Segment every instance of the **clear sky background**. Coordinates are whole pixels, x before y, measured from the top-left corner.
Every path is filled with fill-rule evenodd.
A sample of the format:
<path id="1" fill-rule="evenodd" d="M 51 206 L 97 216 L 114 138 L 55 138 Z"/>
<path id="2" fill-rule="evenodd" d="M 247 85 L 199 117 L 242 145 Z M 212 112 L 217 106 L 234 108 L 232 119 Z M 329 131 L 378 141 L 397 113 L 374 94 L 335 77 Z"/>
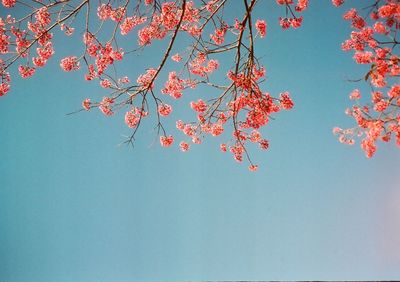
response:
<path id="1" fill-rule="evenodd" d="M 264 88 L 274 94 L 287 90 L 291 92 L 296 104 L 293 110 L 278 114 L 264 133 L 272 146 L 268 152 L 252 151 L 260 170 L 256 173 L 248 172 L 246 164 L 237 164 L 229 154 L 220 153 L 218 149 L 219 140 L 209 139 L 201 146 L 193 146 L 189 153 L 181 153 L 176 146 L 166 149 L 160 148 L 150 123 L 145 124 L 138 136 L 135 148 L 117 145 L 130 133 L 123 121 L 123 112 L 107 119 L 98 111 L 65 116 L 80 107 L 81 100 L 87 97 L 97 100 L 107 93 L 95 84 L 84 82 L 82 73 L 64 74 L 57 64 L 63 55 L 77 54 L 76 48 L 61 37 L 56 38 L 56 57 L 32 78 L 23 80 L 14 76 L 11 92 L 0 101 L 0 281 L 185 281 L 218 280 L 353 280 L 400 279 L 400 151 L 394 144 L 380 145 L 374 159 L 367 159 L 358 144 L 352 147 L 340 144 L 332 134 L 332 126 L 352 126 L 354 122 L 343 113 L 349 105 L 348 94 L 353 88 L 368 89 L 365 85 L 349 83 L 346 78 L 359 78 L 363 72 L 339 46 L 351 32 L 347 23 L 340 19 L 344 9 L 336 9 L 327 1 L 311 1 L 302 29 L 281 31 L 276 19 L 285 12 L 272 1 L 261 1 L 254 18 L 265 18 L 269 25 L 267 39 L 257 42 L 257 53 L 264 56 L 268 78 Z M 161 55 L 157 45 L 123 66 L 122 71 L 134 78 L 146 67 L 155 66 Z M 189 92 L 173 115 L 172 120 L 194 117 L 187 108 L 190 100 L 211 97 L 210 93 L 198 90 Z M 347 1 L 351 4 L 360 6 L 365 1 Z"/>

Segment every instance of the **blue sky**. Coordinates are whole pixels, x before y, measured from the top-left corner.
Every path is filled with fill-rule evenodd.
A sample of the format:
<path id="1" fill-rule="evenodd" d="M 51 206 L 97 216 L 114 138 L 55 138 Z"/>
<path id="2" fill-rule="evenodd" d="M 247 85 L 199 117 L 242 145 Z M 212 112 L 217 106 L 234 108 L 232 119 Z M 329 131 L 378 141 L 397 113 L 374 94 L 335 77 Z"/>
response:
<path id="1" fill-rule="evenodd" d="M 263 55 L 268 77 L 264 88 L 274 94 L 289 90 L 296 104 L 292 111 L 280 113 L 264 132 L 272 147 L 266 152 L 252 151 L 260 169 L 257 173 L 248 172 L 246 165 L 236 164 L 229 155 L 218 152 L 219 141 L 212 139 L 184 154 L 176 148 L 160 149 L 151 123 L 144 124 L 133 148 L 118 145 L 130 131 L 123 122 L 123 112 L 107 119 L 98 111 L 65 116 L 78 107 L 83 99 L 101 97 L 106 93 L 96 85 L 84 82 L 82 73 L 65 74 L 58 67 L 61 56 L 76 54 L 76 47 L 69 43 L 61 47 L 61 37 L 56 38 L 57 57 L 27 81 L 14 76 L 11 92 L 0 100 L 0 281 L 178 281 L 223 280 L 354 280 L 399 279 L 400 275 L 400 152 L 394 144 L 380 145 L 374 159 L 366 159 L 358 144 L 352 147 L 340 144 L 332 134 L 332 126 L 353 126 L 352 121 L 343 114 L 349 105 L 348 94 L 353 88 L 368 89 L 365 85 L 349 83 L 346 79 L 361 77 L 363 70 L 352 61 L 351 55 L 340 51 L 340 44 L 349 34 L 348 24 L 340 19 L 344 9 L 334 9 L 328 1 L 313 1 L 304 15 L 305 19 L 302 29 L 281 31 L 276 19 L 285 12 L 271 1 L 264 1 L 259 5 L 254 18 L 265 18 L 269 25 L 267 39 L 257 42 L 257 53 Z M 156 45 L 143 54 L 131 58 L 132 64 L 122 66 L 122 71 L 133 77 L 156 62 L 160 53 Z M 192 113 L 185 108 L 190 100 L 213 95 L 199 90 L 190 92 L 171 118 L 188 118 Z"/>

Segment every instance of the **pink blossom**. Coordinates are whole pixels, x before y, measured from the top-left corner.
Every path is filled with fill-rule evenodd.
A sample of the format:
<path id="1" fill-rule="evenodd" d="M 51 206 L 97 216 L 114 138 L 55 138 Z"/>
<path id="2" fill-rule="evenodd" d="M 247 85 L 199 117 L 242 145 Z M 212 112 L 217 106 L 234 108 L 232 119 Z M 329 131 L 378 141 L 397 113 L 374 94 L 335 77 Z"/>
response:
<path id="1" fill-rule="evenodd" d="M 193 100 L 190 104 L 191 108 L 195 111 L 201 113 L 205 112 L 207 108 L 207 106 L 205 102 L 201 99 L 200 98 L 197 102 L 193 102 Z"/>
<path id="2" fill-rule="evenodd" d="M 160 143 L 162 147 L 170 147 L 173 143 L 174 139 L 172 135 L 168 135 L 170 136 L 160 136 Z"/>
<path id="3" fill-rule="evenodd" d="M 7 8 L 11 8 L 15 6 L 16 2 L 16 0 L 2 0 L 2 2 L 3 6 Z"/>
<path id="4" fill-rule="evenodd" d="M 112 7 L 108 4 L 102 4 L 98 7 L 97 12 L 97 14 L 100 20 L 104 20 L 103 21 L 111 17 L 111 16 L 113 12 Z"/>
<path id="5" fill-rule="evenodd" d="M 357 89 L 354 90 L 350 93 L 349 98 L 352 100 L 356 100 L 361 98 L 361 94 L 359 90 Z"/>
<path id="6" fill-rule="evenodd" d="M 134 110 L 126 112 L 125 117 L 125 122 L 129 128 L 133 128 L 137 126 L 139 122 L 141 117 L 134 111 L 136 110 Z"/>
<path id="7" fill-rule="evenodd" d="M 342 131 L 342 129 L 338 127 L 334 127 L 332 130 L 332 133 L 336 135 L 337 134 L 341 133 Z"/>
<path id="8" fill-rule="evenodd" d="M 182 91 L 184 90 L 184 81 L 177 76 L 176 73 L 177 72 L 170 72 L 168 77 L 168 81 L 165 83 L 164 87 L 161 92 L 164 94 L 168 94 L 169 95 L 175 99 L 179 99 L 182 95 Z"/>
<path id="9" fill-rule="evenodd" d="M 101 80 L 100 83 L 101 87 L 106 88 L 110 88 L 112 85 L 111 81 L 107 80 L 109 79 L 103 79 L 105 80 Z"/>
<path id="10" fill-rule="evenodd" d="M 386 26 L 381 22 L 376 22 L 373 27 L 374 31 L 377 33 L 384 34 L 388 34 L 389 31 L 388 30 Z"/>
<path id="11" fill-rule="evenodd" d="M 258 169 L 258 165 L 251 164 L 249 167 L 249 170 L 253 172 L 257 171 Z"/>
<path id="12" fill-rule="evenodd" d="M 79 63 L 76 56 L 70 56 L 61 60 L 60 65 L 63 70 L 67 72 L 75 70 L 77 70 L 80 68 Z"/>
<path id="13" fill-rule="evenodd" d="M 180 62 L 182 59 L 182 58 L 178 53 L 174 55 L 171 57 L 172 60 L 176 62 Z"/>
<path id="14" fill-rule="evenodd" d="M 216 2 L 217 4 L 218 0 L 209 0 L 205 6 L 206 10 L 211 13 L 215 11 L 216 7 Z"/>
<path id="15" fill-rule="evenodd" d="M 0 30 L 0 54 L 7 54 L 8 52 L 8 48 L 10 43 L 9 39 L 11 38 L 5 34 L 2 34 Z"/>
<path id="16" fill-rule="evenodd" d="M 287 5 L 293 4 L 293 0 L 276 0 L 277 4 L 282 5 L 288 4 Z"/>
<path id="17" fill-rule="evenodd" d="M 257 143 L 255 142 L 260 142 L 262 137 L 260 132 L 256 130 L 253 130 L 251 133 L 249 138 L 251 142 Z"/>
<path id="18" fill-rule="evenodd" d="M 218 69 L 219 65 L 219 64 L 218 60 L 213 59 L 208 61 L 207 68 L 204 70 L 208 73 L 214 72 L 214 71 Z"/>
<path id="19" fill-rule="evenodd" d="M 265 37 L 266 33 L 267 24 L 266 23 L 264 20 L 257 20 L 255 25 L 257 30 L 260 35 L 261 38 Z"/>
<path id="20" fill-rule="evenodd" d="M 375 104 L 374 109 L 374 110 L 378 112 L 382 112 L 386 110 L 387 109 L 389 105 L 389 101 L 383 99 L 379 101 Z"/>
<path id="21" fill-rule="evenodd" d="M 108 97 L 104 97 L 102 101 L 100 103 L 99 109 L 101 110 L 104 115 L 109 116 L 113 115 L 114 113 L 111 108 L 111 107 L 114 102 L 114 100 L 113 99 Z"/>
<path id="22" fill-rule="evenodd" d="M 110 16 L 111 20 L 115 21 L 116 22 L 121 22 L 123 18 L 124 17 L 126 12 L 126 8 L 124 7 L 119 7 L 112 11 L 112 12 Z"/>
<path id="23" fill-rule="evenodd" d="M 121 33 L 122 35 L 126 35 L 133 29 L 138 25 L 139 25 L 147 21 L 147 18 L 145 17 L 139 17 L 136 16 L 132 17 L 128 17 L 124 19 L 120 26 Z"/>
<path id="24" fill-rule="evenodd" d="M 332 0 L 332 4 L 337 7 L 341 6 L 344 2 L 344 0 Z"/>
<path id="25" fill-rule="evenodd" d="M 279 22 L 280 26 L 284 29 L 288 29 L 291 25 L 291 23 L 288 18 L 279 18 Z"/>
<path id="26" fill-rule="evenodd" d="M 35 73 L 35 68 L 31 67 L 25 66 L 20 65 L 18 68 L 19 73 L 22 78 L 27 78 L 31 76 Z"/>
<path id="27" fill-rule="evenodd" d="M 376 150 L 376 146 L 373 140 L 369 139 L 364 139 L 361 143 L 361 148 L 364 150 L 367 157 L 370 158 L 375 154 Z"/>
<path id="28" fill-rule="evenodd" d="M 177 7 L 175 3 L 173 2 L 166 2 L 162 4 L 161 11 L 162 23 L 166 28 L 167 29 L 172 29 L 178 24 L 179 20 L 179 16 L 177 12 Z"/>
<path id="29" fill-rule="evenodd" d="M 35 18 L 37 22 L 40 26 L 46 26 L 50 24 L 51 22 L 51 17 L 50 12 L 49 12 L 47 7 L 43 7 L 39 9 L 38 9 L 36 13 L 35 14 Z"/>
<path id="30" fill-rule="evenodd" d="M 129 76 L 125 76 L 123 77 L 118 79 L 118 83 L 125 84 L 130 83 L 130 81 L 128 77 Z"/>
<path id="31" fill-rule="evenodd" d="M 394 3 L 389 3 L 389 4 L 381 6 L 378 10 L 378 13 L 381 18 L 388 18 L 396 14 L 397 13 L 399 13 L 398 8 L 398 3 L 397 5 Z M 389 2 L 388 0 L 387 2 Z"/>
<path id="32" fill-rule="evenodd" d="M 177 122 L 176 120 L 176 128 L 180 130 L 183 130 L 185 127 L 185 125 L 182 120 L 178 120 Z"/>
<path id="33" fill-rule="evenodd" d="M 4 82 L 0 83 L 0 97 L 6 95 L 10 88 L 10 85 L 7 83 Z"/>
<path id="34" fill-rule="evenodd" d="M 303 17 L 297 17 L 299 18 L 294 18 L 290 20 L 290 23 L 293 28 L 298 28 L 302 25 Z"/>
<path id="35" fill-rule="evenodd" d="M 67 24 L 62 23 L 60 26 L 60 28 L 63 32 L 64 30 L 65 35 L 70 36 L 74 33 L 75 29 L 66 25 Z"/>
<path id="36" fill-rule="evenodd" d="M 150 88 L 151 90 L 154 86 L 154 83 L 152 83 L 151 83 L 156 73 L 158 72 L 156 71 L 158 70 L 150 68 L 152 69 L 148 69 L 145 74 L 140 75 L 137 80 L 137 83 L 145 88 Z M 151 84 L 150 86 L 150 82 Z"/>
<path id="37" fill-rule="evenodd" d="M 223 143 L 224 144 L 220 144 L 220 149 L 222 152 L 226 152 L 227 150 L 227 145 Z"/>
<path id="38" fill-rule="evenodd" d="M 391 98 L 395 98 L 400 97 L 400 86 L 399 84 L 395 84 L 395 86 L 394 84 L 390 90 L 389 89 L 388 96 Z"/>
<path id="39" fill-rule="evenodd" d="M 87 111 L 89 111 L 91 107 L 91 100 L 88 98 L 86 98 L 82 103 L 82 107 Z"/>
<path id="40" fill-rule="evenodd" d="M 181 141 L 183 142 L 180 142 L 179 146 L 182 152 L 187 152 L 189 150 L 190 146 L 187 142 Z"/>
<path id="41" fill-rule="evenodd" d="M 172 111 L 172 107 L 170 105 L 166 104 L 162 104 L 158 106 L 158 112 L 161 116 L 165 117 L 169 115 Z"/>
<path id="42" fill-rule="evenodd" d="M 343 19 L 347 20 L 351 20 L 356 17 L 357 17 L 357 13 L 356 9 L 353 8 L 349 10 L 343 15 Z"/>
<path id="43" fill-rule="evenodd" d="M 308 2 L 310 1 L 307 0 L 298 0 L 298 2 L 295 8 L 295 9 L 297 12 L 301 12 L 305 10 L 308 6 Z"/>
<path id="44" fill-rule="evenodd" d="M 242 23 L 237 19 L 235 19 L 235 21 L 234 28 L 239 31 L 242 31 L 244 28 Z"/>
<path id="45" fill-rule="evenodd" d="M 268 140 L 264 139 L 260 141 L 259 144 L 261 149 L 266 150 L 269 148 L 269 144 Z"/>
<path id="46" fill-rule="evenodd" d="M 97 72 L 95 70 L 93 65 L 89 65 L 88 68 L 89 73 L 87 74 L 85 74 L 85 80 L 89 81 L 94 79 L 94 78 L 98 76 Z"/>
<path id="47" fill-rule="evenodd" d="M 293 108 L 294 104 L 289 95 L 289 92 L 285 92 L 280 94 L 280 103 L 282 108 L 287 110 Z"/>
<path id="48" fill-rule="evenodd" d="M 222 125 L 223 124 L 216 123 L 211 126 L 211 132 L 212 136 L 218 136 L 223 133 L 224 129 Z"/>
<path id="49" fill-rule="evenodd" d="M 193 136 L 192 138 L 192 142 L 195 144 L 201 144 L 202 142 L 200 138 L 196 136 Z"/>
<path id="50" fill-rule="evenodd" d="M 210 35 L 211 40 L 217 45 L 219 45 L 223 44 L 224 40 L 224 37 L 226 33 L 228 27 L 224 26 L 219 29 L 216 29 L 214 33 Z"/>
<path id="51" fill-rule="evenodd" d="M 369 51 L 364 51 L 366 52 L 356 52 L 353 57 L 355 61 L 359 64 L 368 64 L 372 62 L 373 58 L 373 53 Z"/>
<path id="52" fill-rule="evenodd" d="M 162 18 L 160 15 L 157 14 L 153 15 L 152 20 L 149 25 L 147 25 L 141 29 L 140 29 L 138 33 L 139 41 L 139 46 L 143 46 L 147 45 L 151 43 L 153 39 L 162 39 L 166 36 L 167 32 L 163 27 L 162 24 Z"/>
<path id="53" fill-rule="evenodd" d="M 257 81 L 258 79 L 259 81 L 259 79 L 264 77 L 266 72 L 265 68 L 262 65 L 260 68 L 256 68 L 256 66 L 253 66 L 252 70 L 253 78 L 253 79 Z"/>

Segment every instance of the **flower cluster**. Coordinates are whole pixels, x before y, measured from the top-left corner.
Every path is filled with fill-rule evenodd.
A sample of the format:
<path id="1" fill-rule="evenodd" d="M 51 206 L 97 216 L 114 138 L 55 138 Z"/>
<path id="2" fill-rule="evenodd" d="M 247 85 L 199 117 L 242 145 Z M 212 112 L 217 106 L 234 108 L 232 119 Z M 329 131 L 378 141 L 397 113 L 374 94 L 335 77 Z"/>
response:
<path id="1" fill-rule="evenodd" d="M 22 78 L 28 78 L 35 74 L 37 67 L 43 67 L 54 53 L 51 41 L 53 35 L 48 30 L 52 20 L 48 8 L 45 6 L 34 10 L 29 17 L 24 18 L 26 20 L 23 25 L 9 14 L 5 19 L 0 18 L 0 54 L 3 58 L 0 58 L 0 96 L 5 95 L 10 89 L 11 76 L 8 70 L 11 64 L 5 64 L 5 62 L 13 62 L 20 58 L 26 59 L 24 63 L 18 65 L 18 72 Z M 2 1 L 3 7 L 12 8 L 16 5 L 17 1 Z M 31 54 L 34 49 L 36 46 L 36 55 Z"/>
<path id="2" fill-rule="evenodd" d="M 173 144 L 174 140 L 173 136 L 171 135 L 167 135 L 169 136 L 160 136 L 160 142 L 161 146 L 165 147 L 169 147 Z"/>
<path id="3" fill-rule="evenodd" d="M 257 20 L 255 24 L 257 30 L 260 35 L 261 38 L 265 37 L 266 33 L 267 24 L 266 23 L 264 20 Z"/>
<path id="4" fill-rule="evenodd" d="M 198 76 L 205 77 L 213 72 L 218 69 L 219 65 L 219 63 L 217 60 L 213 59 L 207 61 L 206 55 L 203 53 L 199 53 L 190 63 L 190 70 L 189 68 L 190 73 Z"/>
<path id="5" fill-rule="evenodd" d="M 357 127 L 348 129 L 334 128 L 334 134 L 339 135 L 339 141 L 348 144 L 354 144 L 356 136 L 362 138 L 361 147 L 365 152 L 367 157 L 372 157 L 377 149 L 377 141 L 389 142 L 392 136 L 395 136 L 397 145 L 400 146 L 400 86 L 396 80 L 400 74 L 399 57 L 395 52 L 395 46 L 400 43 L 395 39 L 400 26 L 400 5 L 398 1 L 386 0 L 375 3 L 368 18 L 362 17 L 356 9 L 351 9 L 344 14 L 343 18 L 351 23 L 353 29 L 348 40 L 341 45 L 344 51 L 354 51 L 354 59 L 357 64 L 367 65 L 369 70 L 364 76 L 364 80 L 369 83 L 372 89 L 369 100 L 367 95 L 361 95 L 361 91 L 357 89 L 353 90 L 348 97 L 357 103 L 345 112 L 356 121 Z M 332 1 L 335 6 L 341 5 L 344 1 Z"/>
<path id="6" fill-rule="evenodd" d="M 76 56 L 70 56 L 61 60 L 60 65 L 60 66 L 63 70 L 67 72 L 70 71 L 74 70 L 78 70 L 80 67 L 79 61 L 78 61 Z"/>
<path id="7" fill-rule="evenodd" d="M 92 80 L 97 77 L 99 77 L 106 71 L 109 66 L 114 64 L 115 61 L 122 61 L 124 54 L 122 48 L 114 48 L 110 41 L 103 45 L 98 42 L 94 36 L 90 33 L 84 33 L 84 41 L 86 48 L 86 53 L 94 60 L 94 64 L 88 64 L 88 73 L 85 77 L 86 80 Z"/>
<path id="8" fill-rule="evenodd" d="M 110 116 L 114 114 L 114 113 L 112 110 L 112 105 L 114 104 L 115 100 L 109 97 L 104 97 L 100 104 L 99 108 L 102 113 L 107 116 Z M 88 107 L 87 104 L 84 103 L 83 105 L 85 109 Z"/>
<path id="9" fill-rule="evenodd" d="M 148 18 L 144 17 L 140 17 L 134 16 L 132 17 L 128 17 L 124 19 L 120 26 L 119 26 L 121 31 L 121 35 L 126 35 L 131 31 L 137 26 L 146 22 Z"/>
<path id="10" fill-rule="evenodd" d="M 265 68 L 261 66 L 253 45 L 255 38 L 267 36 L 267 22 L 251 16 L 258 1 L 250 0 L 241 5 L 243 13 L 240 19 L 227 19 L 223 9 L 228 1 L 217 0 L 193 1 L 146 0 L 142 1 L 129 1 L 124 4 L 114 1 L 87 1 L 72 3 L 33 1 L 30 14 L 19 19 L 9 17 L 0 20 L 0 96 L 6 95 L 10 88 L 9 62 L 17 62 L 17 70 L 22 78 L 31 77 L 53 57 L 54 53 L 52 32 L 61 32 L 67 40 L 83 33 L 80 51 L 60 59 L 60 68 L 67 72 L 85 69 L 83 76 L 88 81 L 96 81 L 107 94 L 83 99 L 82 110 L 88 111 L 96 107 L 106 116 L 111 116 L 120 109 L 125 109 L 124 121 L 132 131 L 131 141 L 142 120 L 152 110 L 158 121 L 157 127 L 162 147 L 173 147 L 175 138 L 162 123 L 171 115 L 173 109 L 168 100 L 179 99 L 190 88 L 206 86 L 218 92 L 216 96 L 210 91 L 199 97 L 191 98 L 188 106 L 192 109 L 194 117 L 192 121 L 177 121 L 176 126 L 184 138 L 175 144 L 183 152 L 187 152 L 193 144 L 200 144 L 206 136 L 226 138 L 220 146 L 221 151 L 231 153 L 236 161 L 248 160 L 250 171 L 256 171 L 259 167 L 251 161 L 247 148 L 252 144 L 262 150 L 269 149 L 269 141 L 264 137 L 263 129 L 270 123 L 272 116 L 281 111 L 293 109 L 294 105 L 288 91 L 275 96 L 261 90 L 261 84 L 266 76 Z M 358 63 L 372 66 L 367 78 L 377 87 L 387 87 L 399 73 L 398 59 L 389 45 L 384 47 L 375 36 L 390 36 L 398 26 L 397 5 L 395 1 L 386 0 L 387 7 L 380 7 L 376 12 L 374 24 L 369 27 L 366 21 L 353 10 L 345 15 L 355 29 L 350 40 L 343 45 L 346 50 L 355 50 L 354 60 Z M 166 43 L 162 50 L 160 64 L 148 69 L 140 68 L 138 78 L 132 81 L 118 70 L 119 61 L 129 62 L 125 57 L 143 51 L 157 40 Z M 308 0 L 276 0 L 277 4 L 282 6 L 287 13 L 278 20 L 282 28 L 299 28 L 304 18 L 299 14 L 308 8 Z M 398 101 L 398 88 L 386 92 L 382 90 L 374 94 L 369 112 L 373 111 L 387 119 L 393 118 L 387 114 Z M 370 140 L 376 140 L 377 133 L 387 134 L 390 121 L 373 123 L 365 117 L 366 108 L 361 106 L 348 111 L 368 128 Z M 222 74 L 227 73 L 226 86 L 214 81 L 215 72 L 233 65 Z M 232 62 L 220 67 L 219 54 L 234 54 Z M 160 78 L 171 63 L 181 69 L 169 69 L 167 82 L 160 84 Z M 10 8 L 23 4 L 14 0 L 2 0 L 3 7 Z M 361 99 L 360 92 L 355 91 L 350 96 L 355 102 Z M 97 11 L 97 16 L 85 18 L 85 11 Z M 182 42 L 192 41 L 183 48 L 175 38 L 182 38 Z M 332 0 L 334 5 L 339 6 L 344 1 Z M 399 128 L 392 125 L 391 129 L 394 133 Z M 370 143 L 364 143 L 364 147 L 373 148 Z M 78 23 L 85 23 L 80 30 Z M 340 133 L 351 131 L 336 131 Z"/>
<path id="11" fill-rule="evenodd" d="M 170 72 L 168 77 L 168 81 L 165 83 L 164 87 L 161 92 L 164 94 L 168 94 L 169 95 L 175 99 L 178 99 L 182 97 L 182 93 L 185 87 L 185 82 L 177 76 L 176 72 Z"/>
<path id="12" fill-rule="evenodd" d="M 267 139 L 263 138 L 260 129 L 268 124 L 271 115 L 278 112 L 283 109 L 287 110 L 292 108 L 294 105 L 288 92 L 281 93 L 279 98 L 274 98 L 268 93 L 264 93 L 260 90 L 259 83 L 265 76 L 265 68 L 252 66 L 249 70 L 237 73 L 230 71 L 227 76 L 232 82 L 232 93 L 234 98 L 234 93 L 242 93 L 234 99 L 226 102 L 225 107 L 222 107 L 223 96 L 216 100 L 204 101 L 202 98 L 191 102 L 190 105 L 197 117 L 197 122 L 190 122 L 186 123 L 180 120 L 176 123 L 176 127 L 195 144 L 200 144 L 202 139 L 207 135 L 215 136 L 221 136 L 228 128 L 232 128 L 231 140 L 227 143 L 222 143 L 220 146 L 221 151 L 225 152 L 229 151 L 237 162 L 242 162 L 245 155 L 250 163 L 249 170 L 256 171 L 258 166 L 252 163 L 247 152 L 247 142 L 258 144 L 260 149 L 265 150 L 269 148 L 269 143 Z M 189 144 L 182 140 L 183 144 Z M 186 150 L 180 146 L 182 151 Z"/>
<path id="13" fill-rule="evenodd" d="M 140 75 L 137 80 L 137 83 L 144 89 L 152 89 L 154 86 L 153 80 L 154 80 L 155 75 L 157 72 L 157 70 L 152 68 L 151 68 L 147 70 L 145 74 Z"/>
<path id="14" fill-rule="evenodd" d="M 117 22 L 121 22 L 124 17 L 126 12 L 126 8 L 121 6 L 114 9 L 112 7 L 110 4 L 100 4 L 100 5 L 97 9 L 97 14 L 100 20 L 104 21 L 108 19 L 110 19 L 113 21 Z"/>
<path id="15" fill-rule="evenodd" d="M 158 112 L 160 115 L 161 116 L 165 117 L 169 115 L 172 111 L 172 107 L 170 105 L 166 104 L 162 104 L 158 106 Z"/>
<path id="16" fill-rule="evenodd" d="M 287 29 L 291 27 L 294 28 L 298 28 L 302 25 L 303 17 L 296 16 L 295 12 L 300 13 L 307 9 L 309 2 L 308 0 L 297 0 L 296 4 L 293 0 L 276 0 L 277 4 L 281 5 L 286 6 L 286 15 L 285 17 L 281 17 L 279 18 L 279 22 L 280 26 L 284 29 Z M 291 8 L 294 6 L 294 9 Z"/>
<path id="17" fill-rule="evenodd" d="M 140 122 L 142 117 L 146 117 L 148 114 L 148 112 L 147 112 L 142 109 L 137 107 L 133 107 L 130 111 L 126 112 L 125 117 L 125 122 L 129 128 L 133 128 L 137 127 Z"/>
<path id="18" fill-rule="evenodd" d="M 2 0 L 2 2 L 3 6 L 7 8 L 11 8 L 15 6 L 16 2 L 16 0 Z"/>
<path id="19" fill-rule="evenodd" d="M 224 43 L 224 38 L 227 30 L 227 26 L 225 25 L 222 26 L 222 27 L 215 30 L 214 34 L 211 34 L 210 37 L 213 42 L 217 45 L 220 45 Z"/>

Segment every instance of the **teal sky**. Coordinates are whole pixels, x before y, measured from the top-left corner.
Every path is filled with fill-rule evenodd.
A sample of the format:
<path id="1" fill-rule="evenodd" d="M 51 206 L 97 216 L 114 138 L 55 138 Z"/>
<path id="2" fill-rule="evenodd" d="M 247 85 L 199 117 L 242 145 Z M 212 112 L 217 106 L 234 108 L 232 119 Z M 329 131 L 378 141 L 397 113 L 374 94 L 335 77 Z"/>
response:
<path id="1" fill-rule="evenodd" d="M 189 153 L 181 153 L 177 147 L 163 149 L 158 144 L 152 122 L 144 124 L 133 148 L 119 145 L 130 132 L 123 121 L 123 112 L 107 119 L 98 110 L 69 116 L 65 114 L 79 108 L 82 100 L 87 97 L 97 100 L 107 93 L 95 84 L 83 81 L 83 72 L 63 73 L 58 65 L 61 56 L 77 54 L 76 47 L 58 35 L 55 40 L 56 55 L 45 69 L 39 70 L 33 78 L 23 80 L 14 75 L 12 91 L 0 101 L 0 281 L 187 281 L 220 280 L 400 280 L 400 151 L 393 143 L 380 146 L 374 159 L 367 159 L 358 144 L 352 147 L 340 144 L 332 134 L 332 126 L 353 126 L 353 121 L 344 115 L 344 109 L 349 106 L 348 93 L 357 87 L 367 93 L 367 85 L 350 83 L 345 79 L 362 77 L 363 70 L 352 61 L 351 55 L 340 51 L 340 43 L 346 39 L 350 31 L 348 24 L 340 18 L 345 9 L 336 9 L 327 1 L 311 1 L 302 29 L 282 31 L 276 20 L 285 12 L 272 1 L 261 1 L 253 17 L 266 19 L 269 25 L 266 39 L 257 42 L 257 51 L 266 66 L 268 79 L 263 88 L 274 94 L 290 90 L 295 102 L 294 110 L 279 113 L 263 133 L 270 141 L 270 151 L 252 150 L 255 162 L 261 166 L 257 173 L 248 172 L 246 164 L 237 164 L 229 154 L 220 153 L 218 149 L 219 140 L 209 138 L 203 145 L 193 146 Z M 155 67 L 161 55 L 157 44 L 139 56 L 131 57 L 122 68 L 122 74 L 135 78 L 145 67 Z M 187 93 L 181 103 L 169 102 L 176 106 L 169 125 L 172 133 L 174 120 L 194 118 L 188 107 L 189 101 L 213 95 L 200 89 Z M 227 58 L 222 58 L 221 65 L 231 65 Z M 360 6 L 365 1 L 347 1 L 354 4 Z M 164 80 L 165 74 L 159 79 L 158 89 Z M 227 10 L 227 17 L 234 14 L 232 10 Z M 136 40 L 132 33 L 130 40 Z"/>

